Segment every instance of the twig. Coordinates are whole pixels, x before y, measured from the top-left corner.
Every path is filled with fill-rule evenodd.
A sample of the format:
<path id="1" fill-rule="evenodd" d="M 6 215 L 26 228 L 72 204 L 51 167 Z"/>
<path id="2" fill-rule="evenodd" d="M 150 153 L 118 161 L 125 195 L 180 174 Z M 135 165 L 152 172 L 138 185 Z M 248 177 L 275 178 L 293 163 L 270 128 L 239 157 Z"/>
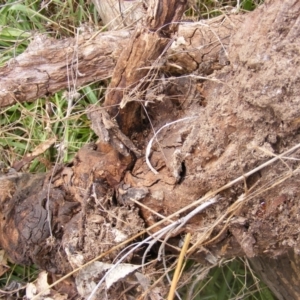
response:
<path id="1" fill-rule="evenodd" d="M 184 217 L 177 221 L 179 223 L 181 223 L 171 232 L 169 232 L 169 236 L 168 234 L 165 239 L 161 245 L 158 252 L 158 260 L 160 260 L 162 249 L 165 245 L 167 240 L 168 239 L 170 234 L 175 235 L 179 230 L 181 228 L 193 217 L 197 214 L 199 213 L 209 206 L 217 202 L 218 201 L 218 197 L 217 196 L 211 199 L 210 199 L 197 207 Z"/>
<path id="2" fill-rule="evenodd" d="M 157 212 L 144 204 L 143 203 L 136 200 L 132 198 L 129 198 L 129 200 L 133 202 L 137 205 L 142 207 L 146 209 L 155 215 L 162 219 L 166 218 L 165 216 Z M 172 221 L 170 220 L 170 222 L 174 222 Z"/>
<path id="3" fill-rule="evenodd" d="M 17 292 L 26 288 L 26 284 L 25 286 L 23 286 L 19 288 L 13 290 L 7 291 L 6 291 L 2 289 L 0 289 L 0 293 L 4 294 L 11 295 Z"/>

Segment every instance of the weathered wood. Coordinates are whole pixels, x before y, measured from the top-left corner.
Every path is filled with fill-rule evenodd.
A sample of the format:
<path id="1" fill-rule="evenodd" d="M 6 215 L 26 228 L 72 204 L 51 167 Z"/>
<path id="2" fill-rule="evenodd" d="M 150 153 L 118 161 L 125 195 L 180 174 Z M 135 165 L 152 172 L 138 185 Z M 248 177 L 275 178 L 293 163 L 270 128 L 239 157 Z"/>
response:
<path id="1" fill-rule="evenodd" d="M 105 99 L 104 106 L 108 107 L 108 111 L 111 117 L 116 117 L 118 123 L 125 135 L 131 135 L 133 130 L 138 131 L 142 131 L 142 120 L 139 115 L 140 103 L 144 101 L 144 94 L 146 89 L 150 84 L 149 80 L 152 74 L 151 67 L 157 63 L 157 59 L 167 50 L 167 45 L 170 44 L 170 40 L 174 34 L 186 6 L 187 1 L 166 0 L 158 1 L 150 0 L 147 17 L 144 25 L 138 25 L 127 48 L 121 54 L 113 73 L 112 80 L 107 94 Z"/>
<path id="2" fill-rule="evenodd" d="M 259 257 L 251 259 L 250 261 L 253 266 L 258 274 L 271 290 L 277 298 L 279 300 L 300 299 L 300 289 L 299 285 L 300 275 L 300 267 L 299 254 L 289 250 L 286 254 L 283 254 L 275 258 L 270 258 L 266 256 Z"/>
<path id="3" fill-rule="evenodd" d="M 61 40 L 56 40 L 40 35 L 36 36 L 29 46 L 26 51 L 14 59 L 10 60 L 6 66 L 0 68 L 0 107 L 11 105 L 17 102 L 31 101 L 44 96 L 49 95 L 62 89 L 78 87 L 86 83 L 101 80 L 110 77 L 118 56 L 126 43 L 129 39 L 130 35 L 130 31 L 118 31 L 120 32 L 100 33 L 86 33 L 81 35 L 76 38 L 69 38 Z"/>
<path id="4" fill-rule="evenodd" d="M 274 80 L 264 75 L 266 71 L 273 72 L 283 65 L 273 65 L 273 45 L 262 42 L 258 45 L 259 34 L 255 40 L 251 37 L 252 46 L 244 45 L 238 45 L 240 51 L 236 51 L 236 46 L 252 22 L 253 16 L 258 19 L 259 28 L 263 33 L 268 27 L 274 35 L 274 41 L 278 36 L 276 24 L 266 26 L 260 17 L 262 13 L 260 9 L 245 18 L 238 31 L 231 38 L 231 46 L 227 49 L 230 65 L 226 66 L 219 72 L 215 70 L 215 75 L 222 81 L 226 80 L 227 84 L 208 81 L 202 86 L 197 84 L 197 79 L 182 78 L 174 79 L 173 84 L 177 89 L 167 91 L 177 94 L 176 102 L 167 99 L 148 108 L 153 117 L 152 122 L 156 129 L 173 119 L 183 116 L 197 114 L 197 123 L 193 125 L 192 121 L 178 130 L 177 125 L 170 128 L 167 134 L 163 133 L 159 139 L 164 152 L 163 156 L 158 148 L 154 148 L 152 161 L 159 172 L 159 177 L 151 173 L 143 159 L 139 159 L 132 172 L 127 173 L 125 180 L 132 186 L 145 186 L 150 188 L 150 193 L 144 201 L 150 207 L 157 211 L 161 211 L 164 207 L 168 207 L 168 213 L 172 213 L 185 206 L 207 191 L 214 189 L 240 175 L 244 168 L 248 169 L 267 159 L 269 155 L 260 155 L 256 157 L 252 155 L 253 148 L 240 145 L 252 145 L 260 146 L 259 141 L 265 141 L 265 145 L 277 152 L 283 151 L 287 146 L 297 142 L 297 136 L 293 137 L 293 132 L 298 129 L 297 114 L 297 78 L 289 79 L 290 89 L 288 97 L 284 96 L 285 105 L 278 105 L 274 97 L 261 93 L 260 98 L 247 96 L 260 92 L 255 89 L 257 83 L 256 78 L 260 75 L 260 84 L 264 80 Z M 293 12 L 290 19 L 291 30 L 285 29 L 290 33 L 280 43 L 285 43 L 291 50 L 297 44 L 297 28 L 293 25 L 296 19 L 297 13 Z M 186 175 L 182 175 L 184 180 L 178 186 L 174 173 L 176 154 L 176 150 L 180 150 L 181 156 L 179 163 L 184 163 Z M 273 12 L 273 18 L 280 17 L 280 9 L 289 9 L 283 4 L 278 6 L 274 5 L 278 12 Z M 254 253 L 258 254 L 264 251 L 267 242 L 263 238 L 260 247 Z M 264 53 L 261 59 L 250 56 L 254 48 L 259 53 Z M 283 84 L 290 74 L 287 70 L 277 82 Z M 291 135 L 284 145 L 277 143 L 277 139 Z M 274 194 L 269 193 L 266 197 L 271 204 Z M 200 97 L 205 98 L 205 103 L 199 108 L 197 103 L 202 101 Z M 289 184 L 293 186 L 297 185 L 297 180 L 293 178 Z M 263 8 L 271 10 L 273 6 L 267 3 Z M 196 222 L 191 228 L 195 231 L 200 225 Z M 286 62 L 285 51 L 281 57 L 281 62 Z M 244 161 L 237 163 L 235 159 L 242 156 Z M 281 131 L 277 132 L 279 124 L 290 124 L 281 127 Z M 146 214 L 152 214 L 144 210 L 145 219 L 151 220 Z M 240 83 L 244 77 L 248 78 L 246 82 Z M 274 212 L 271 210 L 267 217 L 271 217 Z M 137 54 L 146 55 L 142 50 L 141 54 L 137 49 Z M 260 174 L 271 174 L 269 170 Z M 157 37 L 156 42 L 160 42 L 161 37 Z M 175 96 L 170 94 L 166 96 L 171 98 Z M 174 195 L 179 201 L 173 201 Z M 117 71 L 114 78 L 119 78 Z M 199 29 L 192 30 L 195 34 Z M 256 120 L 266 120 L 260 123 Z M 266 86 L 272 85 L 267 81 Z M 274 143 L 276 149 L 271 148 Z M 274 168 L 273 173 L 279 171 Z M 174 141 L 169 140 L 169 135 Z M 240 186 L 237 191 L 242 191 Z M 265 108 L 261 108 L 262 102 Z M 135 36 L 134 41 L 139 38 Z M 226 203 L 221 204 L 226 207 Z M 150 220 L 148 225 L 152 224 Z"/>
<path id="5" fill-rule="evenodd" d="M 80 35 L 76 38 L 69 38 L 62 40 L 51 39 L 44 36 L 38 36 L 34 39 L 25 52 L 9 62 L 6 66 L 0 68 L 0 107 L 11 105 L 17 102 L 32 101 L 40 97 L 46 96 L 61 90 L 70 88 L 68 83 L 72 82 L 72 89 L 88 83 L 111 77 L 112 73 L 121 51 L 129 40 L 133 32 L 126 30 L 114 32 L 96 33 Z M 202 74 L 208 74 L 219 68 L 226 63 L 223 53 L 229 42 L 229 37 L 235 23 L 242 18 L 237 15 L 233 18 L 218 18 L 196 23 L 185 23 L 180 26 L 178 35 L 166 54 L 167 62 L 160 66 L 170 73 L 179 74 L 185 74 L 200 69 Z"/>
<path id="6" fill-rule="evenodd" d="M 141 20 L 145 17 L 147 9 L 146 4 L 147 6 L 148 0 L 141 1 L 139 0 L 131 0 L 127 1 L 121 0 L 108 0 L 104 1 L 100 0 L 92 0 L 99 14 L 102 21 L 109 30 L 115 30 L 126 27 L 131 27 Z"/>

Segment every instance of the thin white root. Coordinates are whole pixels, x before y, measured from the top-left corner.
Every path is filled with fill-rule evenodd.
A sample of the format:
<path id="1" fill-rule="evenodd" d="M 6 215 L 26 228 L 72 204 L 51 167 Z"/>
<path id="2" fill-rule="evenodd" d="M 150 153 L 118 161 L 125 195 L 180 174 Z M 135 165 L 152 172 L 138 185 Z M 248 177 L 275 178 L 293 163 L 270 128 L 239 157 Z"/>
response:
<path id="1" fill-rule="evenodd" d="M 156 241 L 160 240 L 163 236 L 168 235 L 171 231 L 172 233 L 178 231 L 178 229 L 185 225 L 188 220 L 198 213 L 202 211 L 209 206 L 214 203 L 218 202 L 218 197 L 216 196 L 203 203 L 196 208 L 186 216 L 182 218 L 177 220 L 151 235 L 142 241 L 138 243 L 133 247 L 125 254 L 112 266 L 98 283 L 95 287 L 92 292 L 86 300 L 92 300 L 97 290 L 104 281 L 107 275 L 111 273 L 122 261 L 137 249 L 146 244 L 149 244 L 144 254 L 141 267 L 144 265 L 145 256 L 150 249 Z"/>
<path id="2" fill-rule="evenodd" d="M 153 167 L 150 162 L 149 157 L 151 153 L 152 144 L 154 140 L 157 136 L 161 130 L 167 127 L 176 123 L 192 119 L 197 118 L 196 116 L 192 117 L 187 117 L 174 121 L 171 122 L 166 124 L 159 129 L 154 135 L 149 142 L 146 148 L 146 155 L 145 153 L 146 159 L 146 163 L 149 168 L 155 175 L 159 174 Z"/>

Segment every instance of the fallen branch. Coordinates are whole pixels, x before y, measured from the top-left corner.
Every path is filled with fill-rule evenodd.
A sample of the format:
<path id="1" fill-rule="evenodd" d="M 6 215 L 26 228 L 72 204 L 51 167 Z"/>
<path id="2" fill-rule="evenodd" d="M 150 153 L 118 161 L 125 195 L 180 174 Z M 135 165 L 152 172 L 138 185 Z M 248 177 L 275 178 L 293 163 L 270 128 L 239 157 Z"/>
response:
<path id="1" fill-rule="evenodd" d="M 6 66 L 0 68 L 0 107 L 8 106 L 18 102 L 31 101 L 44 96 L 48 96 L 63 89 L 76 89 L 85 84 L 102 80 L 111 76 L 117 60 L 123 48 L 128 42 L 132 34 L 131 30 L 122 30 L 106 32 L 83 33 L 74 38 L 59 40 L 40 35 L 36 35 L 25 52 L 8 62 Z M 196 23 L 184 23 L 179 27 L 178 36 L 174 41 L 167 54 L 167 62 L 163 67 L 168 71 L 179 73 L 186 73 L 200 69 L 202 73 L 209 73 L 225 64 L 227 60 L 219 57 L 224 57 L 222 49 L 229 44 L 229 35 L 233 28 L 233 23 L 242 17 L 236 16 L 226 19 L 222 17 Z"/>
<path id="2" fill-rule="evenodd" d="M 75 38 L 67 38 L 62 40 L 58 40 L 39 35 L 35 36 L 25 52 L 8 62 L 7 65 L 0 69 L 0 107 L 8 106 L 17 102 L 32 101 L 40 97 L 51 95 L 53 93 L 66 88 L 77 88 L 87 83 L 102 80 L 111 76 L 117 58 L 130 36 L 130 31 L 122 31 L 101 33 L 97 32 L 91 34 L 85 33 Z M 72 86 L 68 87 L 71 81 Z"/>

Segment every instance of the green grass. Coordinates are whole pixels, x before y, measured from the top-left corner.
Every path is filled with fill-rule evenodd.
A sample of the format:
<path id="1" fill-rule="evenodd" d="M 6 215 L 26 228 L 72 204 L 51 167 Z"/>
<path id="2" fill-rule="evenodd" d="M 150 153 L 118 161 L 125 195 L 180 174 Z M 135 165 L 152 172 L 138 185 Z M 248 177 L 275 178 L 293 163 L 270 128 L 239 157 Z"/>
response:
<path id="1" fill-rule="evenodd" d="M 181 295 L 183 300 L 188 300 L 192 299 L 197 300 L 226 300 L 233 299 L 262 300 L 276 300 L 265 284 L 260 281 L 255 275 L 249 266 L 247 261 L 240 259 L 234 259 L 223 263 L 219 267 L 214 267 L 203 280 L 197 280 L 201 275 L 201 271 L 197 272 L 189 270 L 189 268 L 198 270 L 196 269 L 193 261 L 186 272 L 194 272 L 196 273 L 190 283 L 180 290 Z"/>
<path id="2" fill-rule="evenodd" d="M 51 138 L 56 137 L 57 141 L 56 145 L 48 150 L 41 156 L 33 160 L 28 167 L 29 172 L 40 172 L 45 171 L 47 166 L 51 166 L 56 160 L 58 155 L 59 162 L 67 162 L 71 160 L 79 149 L 85 144 L 97 138 L 90 128 L 90 123 L 85 114 L 86 107 L 91 104 L 94 104 L 98 98 L 99 91 L 91 85 L 83 88 L 78 93 L 79 98 L 73 101 L 68 113 L 68 100 L 64 99 L 61 92 L 56 94 L 48 99 L 40 99 L 32 103 L 16 104 L 0 111 L 1 118 L 0 124 L 1 128 L 0 137 L 0 160 L 10 166 L 15 162 L 21 160 L 24 155 L 31 152 L 43 142 L 47 141 Z"/>
<path id="3" fill-rule="evenodd" d="M 193 4 L 191 8 L 186 12 L 187 16 L 191 17 L 195 20 L 206 19 L 212 18 L 226 13 L 242 12 L 246 12 L 254 10 L 257 6 L 263 3 L 263 0 L 240 0 L 239 7 L 237 7 L 237 0 L 225 0 L 221 1 L 209 0 L 197 0 L 195 1 L 191 1 Z"/>
<path id="4" fill-rule="evenodd" d="M 0 109 L 0 160 L 8 166 L 20 160 L 43 142 L 56 136 L 57 142 L 45 152 L 23 168 L 23 171 L 36 172 L 44 172 L 53 166 L 56 161 L 69 162 L 83 145 L 97 138 L 90 128 L 90 123 L 85 114 L 87 106 L 96 103 L 103 98 L 107 83 L 98 82 L 80 88 L 74 92 L 78 93 L 74 99 L 68 99 L 64 90 L 47 98 L 39 99 L 31 103 L 16 104 L 10 107 Z M 24 51 L 35 34 L 40 33 L 57 38 L 72 37 L 77 33 L 78 27 L 84 24 L 92 28 L 98 28 L 98 18 L 95 8 L 88 0 L 51 0 L 47 1 L 27 0 L 19 1 L 9 0 L 0 2 L 0 67 Z M 187 286 L 189 288 L 193 288 L 193 296 L 195 300 L 214 299 L 259 299 L 268 300 L 275 299 L 265 285 L 258 281 L 244 262 L 240 260 L 233 260 L 220 267 L 212 269 L 205 280 L 198 280 L 197 274 L 192 276 Z M 227 12 L 236 6 L 236 1 L 224 1 L 194 1 L 194 6 L 186 12 L 187 16 L 198 18 L 210 18 Z M 10 265 L 11 269 L 0 278 L 0 288 L 4 288 L 12 282 L 26 283 L 32 281 L 36 275 L 35 266 L 27 267 L 15 265 Z M 252 10 L 263 1 L 255 0 L 245 0 L 240 2 L 240 9 L 248 11 Z M 186 300 L 187 290 L 181 289 L 182 298 Z M 42 2 L 48 5 L 41 6 Z"/>
<path id="5" fill-rule="evenodd" d="M 53 137 L 57 137 L 57 143 L 42 155 L 35 159 L 22 170 L 33 172 L 43 172 L 56 161 L 66 162 L 71 160 L 81 146 L 96 138 L 90 128 L 90 124 L 85 115 L 86 106 L 94 104 L 103 96 L 103 83 L 94 83 L 78 89 L 78 98 L 70 100 L 63 96 L 63 92 L 56 93 L 51 97 L 40 99 L 32 103 L 15 104 L 14 106 L 0 110 L 0 160 L 7 165 L 11 165 L 15 162 L 21 160 L 24 155 L 34 150 L 37 146 Z M 66 37 L 75 35 L 78 27 L 84 24 L 94 28 L 97 28 L 97 16 L 94 6 L 82 0 L 78 1 L 47 1 L 47 6 L 41 6 L 42 1 L 35 1 L 31 0 L 17 1 L 8 0 L 0 4 L 0 67 L 24 51 L 35 34 L 39 33 L 58 38 Z"/>
<path id="6" fill-rule="evenodd" d="M 37 277 L 39 272 L 35 265 L 29 266 L 22 266 L 15 264 L 9 263 L 10 269 L 4 274 L 0 278 L 0 288 L 10 294 L 0 293 L 0 299 L 23 299 L 24 291 L 24 287 L 25 289 L 27 283 L 34 281 Z M 8 298 L 9 294 L 11 298 Z"/>

